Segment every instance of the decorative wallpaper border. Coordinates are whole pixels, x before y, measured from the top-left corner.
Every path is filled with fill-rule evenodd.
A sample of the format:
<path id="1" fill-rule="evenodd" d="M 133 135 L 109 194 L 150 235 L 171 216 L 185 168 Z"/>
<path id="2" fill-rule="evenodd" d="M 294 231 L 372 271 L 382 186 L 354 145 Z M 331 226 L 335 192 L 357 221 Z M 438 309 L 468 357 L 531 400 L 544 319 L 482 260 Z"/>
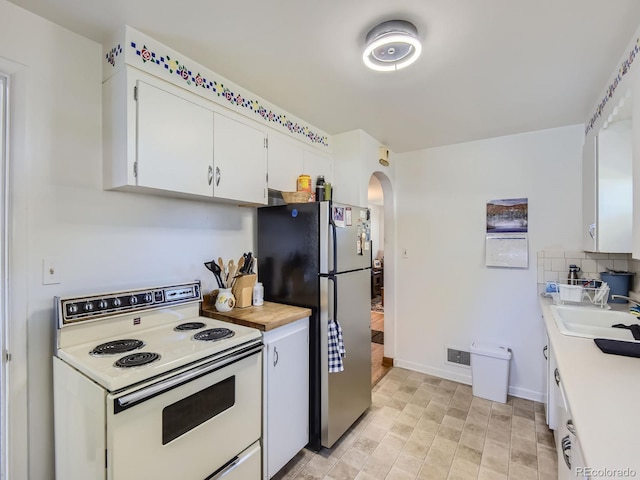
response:
<path id="1" fill-rule="evenodd" d="M 119 43 L 116 47 L 112 47 L 110 51 L 106 53 L 105 57 L 107 62 L 113 66 L 111 67 L 115 67 L 115 58 L 121 54 L 123 53 L 123 51 L 122 47 Z"/>
<path id="2" fill-rule="evenodd" d="M 631 49 L 627 58 L 622 62 L 617 75 L 607 89 L 604 97 L 597 107 L 595 112 L 585 127 L 585 135 L 587 135 L 592 128 L 599 117 L 601 116 L 604 109 L 623 79 L 629 72 L 640 49 L 640 38 L 638 38 L 635 44 Z"/>
<path id="3" fill-rule="evenodd" d="M 279 125 L 294 134 L 300 135 L 313 143 L 328 147 L 328 137 L 315 132 L 309 127 L 290 120 L 282 113 L 275 112 L 267 108 L 257 99 L 246 98 L 238 92 L 233 91 L 215 79 L 207 78 L 202 74 L 190 68 L 178 59 L 152 51 L 144 43 L 141 47 L 135 42 L 131 41 L 129 47 L 135 52 L 136 58 L 145 64 L 149 63 L 176 75 L 188 87 L 194 90 L 204 89 L 211 95 L 224 99 L 231 105 L 245 109 L 249 112 L 253 112 L 257 116 L 264 121 Z M 106 61 L 115 68 L 115 57 L 122 53 L 122 49 L 119 45 L 110 50 L 106 55 Z"/>

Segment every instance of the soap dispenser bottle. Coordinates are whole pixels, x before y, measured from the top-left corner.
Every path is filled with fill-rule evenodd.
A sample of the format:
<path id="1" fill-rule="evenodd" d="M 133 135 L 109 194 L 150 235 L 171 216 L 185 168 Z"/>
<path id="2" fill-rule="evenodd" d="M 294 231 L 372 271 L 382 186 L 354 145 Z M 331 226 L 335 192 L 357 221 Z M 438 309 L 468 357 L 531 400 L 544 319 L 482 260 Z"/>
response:
<path id="1" fill-rule="evenodd" d="M 571 264 L 569 267 L 568 284 L 571 285 L 577 285 L 578 283 L 578 275 L 581 269 L 577 265 Z"/>

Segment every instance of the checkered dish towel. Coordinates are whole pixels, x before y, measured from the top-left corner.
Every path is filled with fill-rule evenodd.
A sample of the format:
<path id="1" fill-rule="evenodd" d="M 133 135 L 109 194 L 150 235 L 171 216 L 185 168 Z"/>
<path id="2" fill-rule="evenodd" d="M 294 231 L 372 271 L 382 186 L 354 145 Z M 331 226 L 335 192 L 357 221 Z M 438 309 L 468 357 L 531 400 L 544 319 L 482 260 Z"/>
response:
<path id="1" fill-rule="evenodd" d="M 329 320 L 328 329 L 328 369 L 329 373 L 336 373 L 344 370 L 343 359 L 346 355 L 346 352 L 344 344 L 343 335 L 341 327 L 337 321 L 332 319 L 333 320 Z"/>

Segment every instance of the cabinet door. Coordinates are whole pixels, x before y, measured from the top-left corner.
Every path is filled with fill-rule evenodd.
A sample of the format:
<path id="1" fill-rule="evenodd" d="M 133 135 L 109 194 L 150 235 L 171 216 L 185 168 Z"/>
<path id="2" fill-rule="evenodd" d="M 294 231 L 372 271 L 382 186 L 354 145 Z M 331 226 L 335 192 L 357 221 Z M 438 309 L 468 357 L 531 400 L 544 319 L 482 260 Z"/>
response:
<path id="1" fill-rule="evenodd" d="M 600 131 L 598 135 L 597 148 L 597 248 L 598 252 L 623 253 L 632 252 L 632 205 L 633 201 L 632 170 L 632 137 L 631 120 L 621 120 L 610 123 L 607 128 Z"/>
<path id="2" fill-rule="evenodd" d="M 587 139 L 583 151 L 583 169 L 582 174 L 583 198 L 583 247 L 587 251 L 614 253 L 628 253 L 632 251 L 633 220 L 632 129 L 631 120 L 622 118 L 609 123 L 606 128 L 602 128 L 592 140 Z"/>
<path id="3" fill-rule="evenodd" d="M 549 409 L 550 405 L 549 400 L 549 393 L 550 389 L 549 380 L 549 349 L 550 351 L 549 343 L 548 334 L 545 328 L 544 334 L 545 342 L 542 352 L 543 357 L 544 361 L 544 402 L 546 422 L 549 426 L 550 415 Z"/>
<path id="4" fill-rule="evenodd" d="M 593 252 L 597 251 L 596 238 L 596 191 L 597 187 L 596 178 L 596 161 L 597 137 L 590 139 L 588 136 L 583 147 L 582 172 L 582 242 L 585 251 Z"/>
<path id="5" fill-rule="evenodd" d="M 267 409 L 266 413 L 267 439 L 267 478 L 271 478 L 308 443 L 309 409 L 308 326 L 267 343 Z"/>
<path id="6" fill-rule="evenodd" d="M 267 204 L 267 178 L 266 136 L 262 131 L 222 115 L 215 113 L 213 130 L 214 134 L 213 148 L 214 168 L 214 197 L 224 199 L 252 203 Z"/>
<path id="7" fill-rule="evenodd" d="M 326 183 L 332 183 L 332 159 L 321 155 L 311 151 L 305 150 L 303 157 L 303 173 L 310 175 L 313 182 L 313 188 L 315 189 L 316 180 L 318 175 L 323 175 Z"/>
<path id="8" fill-rule="evenodd" d="M 555 358 L 551 346 L 547 350 L 548 359 L 547 390 L 547 421 L 550 429 L 555 430 L 558 426 L 558 406 L 560 403 L 560 377 Z"/>
<path id="9" fill-rule="evenodd" d="M 187 100 L 178 95 L 179 89 L 174 89 L 168 84 L 165 90 L 138 79 L 137 84 L 137 151 L 136 159 L 137 185 L 162 190 L 212 197 L 213 149 L 213 112 Z"/>
<path id="10" fill-rule="evenodd" d="M 268 152 L 268 188 L 282 191 L 296 191 L 297 185 L 297 178 L 303 171 L 303 150 L 301 145 L 296 144 L 294 140 L 288 140 L 279 135 L 269 135 Z"/>

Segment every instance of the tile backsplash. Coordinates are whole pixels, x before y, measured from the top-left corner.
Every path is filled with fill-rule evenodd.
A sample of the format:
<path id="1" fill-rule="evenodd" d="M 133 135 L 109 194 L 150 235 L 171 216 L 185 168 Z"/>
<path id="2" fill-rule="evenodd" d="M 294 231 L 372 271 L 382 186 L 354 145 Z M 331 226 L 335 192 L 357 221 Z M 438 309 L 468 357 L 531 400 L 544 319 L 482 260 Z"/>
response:
<path id="1" fill-rule="evenodd" d="M 595 253 L 580 251 L 540 251 L 537 255 L 537 266 L 538 284 L 544 284 L 549 281 L 559 281 L 568 277 L 569 265 L 574 264 L 581 268 L 580 278 L 600 279 L 599 272 L 606 272 L 608 268 L 614 270 L 640 273 L 640 261 L 632 259 L 630 254 Z M 632 280 L 631 290 L 635 292 L 640 291 L 640 281 L 635 274 Z"/>

